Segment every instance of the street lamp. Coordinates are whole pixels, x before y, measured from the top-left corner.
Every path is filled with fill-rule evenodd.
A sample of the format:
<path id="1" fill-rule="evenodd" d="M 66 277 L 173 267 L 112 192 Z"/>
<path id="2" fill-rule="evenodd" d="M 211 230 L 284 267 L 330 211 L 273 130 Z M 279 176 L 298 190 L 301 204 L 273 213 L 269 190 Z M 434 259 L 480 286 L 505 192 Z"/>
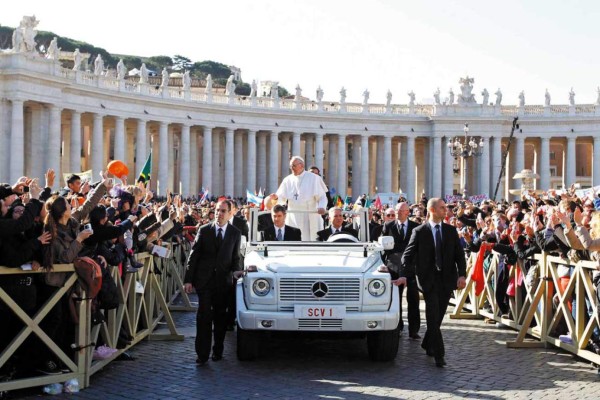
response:
<path id="1" fill-rule="evenodd" d="M 480 157 L 483 153 L 484 141 L 481 137 L 478 144 L 474 137 L 469 138 L 469 128 L 468 123 L 465 123 L 463 129 L 465 138 L 455 137 L 450 140 L 447 145 L 451 156 L 454 157 L 453 170 L 455 174 L 460 172 L 459 156 L 462 164 L 461 188 L 464 197 L 467 192 L 466 183 L 466 177 L 467 159 L 471 157 Z"/>

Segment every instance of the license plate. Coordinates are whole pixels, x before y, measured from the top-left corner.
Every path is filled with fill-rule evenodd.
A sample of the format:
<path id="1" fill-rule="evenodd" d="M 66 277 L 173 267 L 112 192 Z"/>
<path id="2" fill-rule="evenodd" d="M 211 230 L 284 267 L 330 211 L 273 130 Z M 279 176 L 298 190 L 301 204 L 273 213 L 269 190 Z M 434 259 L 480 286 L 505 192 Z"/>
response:
<path id="1" fill-rule="evenodd" d="M 306 305 L 295 305 L 294 310 L 295 318 L 310 319 L 341 319 L 345 317 L 346 311 L 346 307 L 343 305 L 336 306 L 326 305 L 325 306 L 321 305 L 308 306 Z"/>

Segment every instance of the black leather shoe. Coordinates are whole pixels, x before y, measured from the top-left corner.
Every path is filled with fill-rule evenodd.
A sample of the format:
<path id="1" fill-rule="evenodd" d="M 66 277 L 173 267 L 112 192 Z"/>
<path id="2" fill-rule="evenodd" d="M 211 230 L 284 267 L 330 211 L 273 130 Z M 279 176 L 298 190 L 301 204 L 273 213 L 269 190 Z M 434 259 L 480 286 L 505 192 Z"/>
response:
<path id="1" fill-rule="evenodd" d="M 213 362 L 214 361 L 217 362 L 223 359 L 223 358 L 222 354 L 213 354 L 211 358 Z"/>
<path id="2" fill-rule="evenodd" d="M 198 364 L 198 366 L 202 366 L 206 364 L 207 360 L 208 359 L 203 359 L 197 358 L 196 360 L 196 364 Z"/>
<path id="3" fill-rule="evenodd" d="M 409 338 L 415 340 L 421 339 L 421 336 L 417 333 L 411 333 L 410 335 L 409 333 Z"/>
<path id="4" fill-rule="evenodd" d="M 436 367 L 442 368 L 448 364 L 445 361 L 444 357 L 436 357 L 435 359 L 435 363 Z"/>
<path id="5" fill-rule="evenodd" d="M 434 353 L 428 350 L 426 352 L 427 356 L 434 357 L 435 355 Z"/>

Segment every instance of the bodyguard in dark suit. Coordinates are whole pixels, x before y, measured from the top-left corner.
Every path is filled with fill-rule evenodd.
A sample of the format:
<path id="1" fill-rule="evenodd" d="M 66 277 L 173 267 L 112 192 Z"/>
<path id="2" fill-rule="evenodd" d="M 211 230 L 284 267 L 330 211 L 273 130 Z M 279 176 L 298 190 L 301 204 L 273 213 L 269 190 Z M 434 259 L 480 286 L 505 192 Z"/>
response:
<path id="1" fill-rule="evenodd" d="M 273 223 L 273 226 L 269 227 L 263 231 L 263 241 L 301 241 L 301 230 L 299 229 L 285 224 L 286 214 L 287 213 L 286 208 L 282 205 L 277 204 L 272 208 L 271 215 Z"/>
<path id="2" fill-rule="evenodd" d="M 427 330 L 421 346 L 425 349 L 428 355 L 434 357 L 436 366 L 445 367 L 445 350 L 441 330 L 441 324 L 447 308 L 452 291 L 457 288 L 462 289 L 466 286 L 466 266 L 465 257 L 456 228 L 442 222 L 446 212 L 446 204 L 441 198 L 433 198 L 428 201 L 427 207 L 429 218 L 426 223 L 414 229 L 401 260 L 400 278 L 393 282 L 398 285 L 406 285 L 408 278 L 415 276 L 419 287 L 423 293 L 426 305 Z"/>
<path id="3" fill-rule="evenodd" d="M 242 235 L 248 240 L 249 234 L 249 228 L 245 219 L 241 216 L 235 215 L 239 209 L 237 202 L 233 200 L 226 200 L 231 207 L 233 216 L 229 219 L 229 223 L 238 229 Z M 233 279 L 230 290 L 230 296 L 228 297 L 227 314 L 227 330 L 232 331 L 234 330 L 236 314 L 236 281 Z M 241 256 L 239 261 L 240 265 L 240 269 L 243 269 L 244 260 Z"/>
<path id="4" fill-rule="evenodd" d="M 231 210 L 230 203 L 221 200 L 216 207 L 217 217 L 215 222 L 204 225 L 198 231 L 187 262 L 187 269 L 184 280 L 184 290 L 190 294 L 193 286 L 198 294 L 197 331 L 195 347 L 198 358 L 196 362 L 201 365 L 207 362 L 210 353 L 211 345 L 211 336 L 214 323 L 214 343 L 212 355 L 212 361 L 218 361 L 222 359 L 226 326 L 226 310 L 232 279 L 241 275 L 241 270 L 239 260 L 240 256 L 239 251 L 241 239 L 241 232 L 226 221 L 230 219 Z"/>
<path id="5" fill-rule="evenodd" d="M 358 232 L 354 229 L 343 225 L 343 210 L 339 207 L 334 207 L 329 209 L 329 215 L 330 225 L 329 227 L 317 232 L 317 241 L 327 241 L 330 236 L 335 233 L 346 233 L 358 238 Z"/>
<path id="6" fill-rule="evenodd" d="M 398 279 L 399 275 L 402 256 L 411 236 L 413 230 L 420 225 L 408 219 L 410 212 L 409 205 L 405 202 L 397 204 L 395 208 L 397 219 L 385 223 L 382 230 L 382 236 L 390 236 L 394 238 L 394 249 L 385 252 L 384 256 L 391 275 L 392 279 Z M 415 277 L 413 277 L 407 279 L 407 286 L 406 284 L 408 311 L 409 337 L 412 339 L 421 339 L 418 333 L 420 325 L 419 295 Z M 402 301 L 400 301 L 400 330 L 402 331 L 404 327 L 404 322 L 402 316 Z M 402 299 L 405 285 L 399 286 L 399 298 Z"/>

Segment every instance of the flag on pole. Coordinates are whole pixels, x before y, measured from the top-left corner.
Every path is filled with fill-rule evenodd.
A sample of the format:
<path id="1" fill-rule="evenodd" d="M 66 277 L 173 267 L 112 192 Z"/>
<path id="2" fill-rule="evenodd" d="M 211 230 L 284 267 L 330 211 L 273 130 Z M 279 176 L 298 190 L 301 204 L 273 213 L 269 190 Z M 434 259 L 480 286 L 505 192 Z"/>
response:
<path id="1" fill-rule="evenodd" d="M 139 175 L 137 182 L 141 182 L 145 184 L 149 181 L 151 177 L 152 161 L 152 153 L 151 151 Z"/>
<path id="2" fill-rule="evenodd" d="M 372 202 L 371 198 L 367 195 L 365 202 L 364 208 L 369 208 L 370 207 Z"/>
<path id="3" fill-rule="evenodd" d="M 379 196 L 378 195 L 374 203 L 375 207 L 379 210 L 380 210 L 384 207 L 383 206 L 381 202 L 381 200 Z"/>
<path id="4" fill-rule="evenodd" d="M 351 196 L 346 196 L 344 200 L 343 206 L 344 210 L 348 210 L 350 204 L 352 199 Z"/>
<path id="5" fill-rule="evenodd" d="M 200 201 L 200 203 L 202 203 L 207 200 L 209 195 L 210 195 L 210 192 L 208 188 L 206 189 L 203 188 L 203 192 Z"/>
<path id="6" fill-rule="evenodd" d="M 246 198 L 247 196 L 247 203 L 251 203 L 256 205 L 258 206 L 262 204 L 263 200 L 264 197 L 262 196 L 253 194 L 250 190 L 247 189 Z"/>
<path id="7" fill-rule="evenodd" d="M 337 194 L 334 200 L 334 203 L 336 207 L 343 207 L 343 202 L 340 196 L 338 195 Z"/>

